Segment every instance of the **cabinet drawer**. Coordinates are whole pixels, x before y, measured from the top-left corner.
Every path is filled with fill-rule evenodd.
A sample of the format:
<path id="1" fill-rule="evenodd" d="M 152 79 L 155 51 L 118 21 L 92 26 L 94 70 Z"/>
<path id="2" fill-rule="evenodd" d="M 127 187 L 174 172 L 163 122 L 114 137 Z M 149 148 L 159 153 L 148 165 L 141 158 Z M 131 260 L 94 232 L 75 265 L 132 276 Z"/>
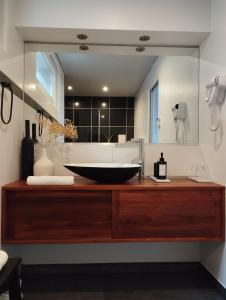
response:
<path id="1" fill-rule="evenodd" d="M 103 238 L 111 236 L 111 221 L 112 217 L 111 210 L 111 192 L 107 191 L 97 191 L 53 192 L 34 192 L 12 191 L 7 193 L 7 200 L 6 219 L 8 220 L 5 231 L 6 239 L 14 240 L 39 241 L 55 241 L 59 242 L 68 241 L 73 241 L 92 238 Z"/>
<path id="2" fill-rule="evenodd" d="M 208 238 L 212 237 L 218 238 L 223 235 L 222 204 L 222 195 L 221 191 L 215 190 L 190 190 L 188 191 L 184 190 L 146 191 L 125 191 L 119 192 L 118 197 L 115 198 L 113 205 L 113 238 L 161 238 Z"/>

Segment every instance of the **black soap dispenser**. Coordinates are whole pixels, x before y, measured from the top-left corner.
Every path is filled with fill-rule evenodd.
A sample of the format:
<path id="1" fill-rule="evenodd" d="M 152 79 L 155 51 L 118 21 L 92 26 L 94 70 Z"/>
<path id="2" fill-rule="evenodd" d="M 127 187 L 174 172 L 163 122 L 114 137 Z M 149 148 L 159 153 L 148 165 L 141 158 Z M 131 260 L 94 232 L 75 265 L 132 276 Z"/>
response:
<path id="1" fill-rule="evenodd" d="M 156 172 L 156 178 L 159 179 L 166 179 L 167 173 L 167 163 L 164 158 L 163 155 L 163 153 L 161 153 L 161 156 L 158 162 L 157 161 Z"/>

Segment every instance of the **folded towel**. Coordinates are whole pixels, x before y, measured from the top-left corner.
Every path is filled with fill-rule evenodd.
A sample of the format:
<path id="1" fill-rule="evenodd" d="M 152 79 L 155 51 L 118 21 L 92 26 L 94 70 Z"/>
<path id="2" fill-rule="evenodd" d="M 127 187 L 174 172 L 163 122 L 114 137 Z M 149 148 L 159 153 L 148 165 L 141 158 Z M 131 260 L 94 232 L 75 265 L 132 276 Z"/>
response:
<path id="1" fill-rule="evenodd" d="M 73 185 L 74 183 L 74 177 L 72 176 L 29 176 L 27 179 L 27 184 L 30 185 Z"/>
<path id="2" fill-rule="evenodd" d="M 0 272 L 6 263 L 7 263 L 8 259 L 8 255 L 5 251 L 1 250 L 0 251 Z"/>

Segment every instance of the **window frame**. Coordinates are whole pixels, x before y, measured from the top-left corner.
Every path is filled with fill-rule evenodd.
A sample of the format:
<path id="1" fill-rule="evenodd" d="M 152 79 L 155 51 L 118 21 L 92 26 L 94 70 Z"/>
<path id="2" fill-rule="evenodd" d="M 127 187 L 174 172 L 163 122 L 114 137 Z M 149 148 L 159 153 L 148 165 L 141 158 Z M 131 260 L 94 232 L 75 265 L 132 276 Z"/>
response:
<path id="1" fill-rule="evenodd" d="M 36 59 L 35 76 L 36 80 L 39 84 L 39 87 L 48 94 L 48 96 L 52 99 L 54 104 L 56 104 L 56 94 L 57 94 L 56 90 L 57 72 L 55 64 L 51 57 L 51 55 L 47 55 L 46 53 L 41 52 L 37 52 L 36 55 Z M 40 55 L 45 62 L 48 68 L 52 74 L 53 81 L 52 84 L 52 96 L 38 78 L 37 75 L 37 65 L 38 55 Z"/>

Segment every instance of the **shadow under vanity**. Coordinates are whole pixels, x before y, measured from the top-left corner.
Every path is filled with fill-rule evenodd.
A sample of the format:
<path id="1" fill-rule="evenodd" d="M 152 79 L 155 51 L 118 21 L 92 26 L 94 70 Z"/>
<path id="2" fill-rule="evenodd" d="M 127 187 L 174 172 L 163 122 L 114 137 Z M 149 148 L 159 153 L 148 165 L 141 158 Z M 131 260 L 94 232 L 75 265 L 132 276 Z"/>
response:
<path id="1" fill-rule="evenodd" d="M 76 184 L 69 186 L 29 186 L 23 181 L 18 181 L 4 186 L 2 190 L 2 244 L 29 244 L 107 242 L 146 242 L 169 241 L 223 241 L 225 237 L 225 206 L 224 187 L 214 183 L 196 183 L 184 178 L 173 178 L 170 183 L 159 184 L 147 179 L 140 181 L 136 178 L 125 183 L 115 184 L 99 184 L 76 176 Z"/>

